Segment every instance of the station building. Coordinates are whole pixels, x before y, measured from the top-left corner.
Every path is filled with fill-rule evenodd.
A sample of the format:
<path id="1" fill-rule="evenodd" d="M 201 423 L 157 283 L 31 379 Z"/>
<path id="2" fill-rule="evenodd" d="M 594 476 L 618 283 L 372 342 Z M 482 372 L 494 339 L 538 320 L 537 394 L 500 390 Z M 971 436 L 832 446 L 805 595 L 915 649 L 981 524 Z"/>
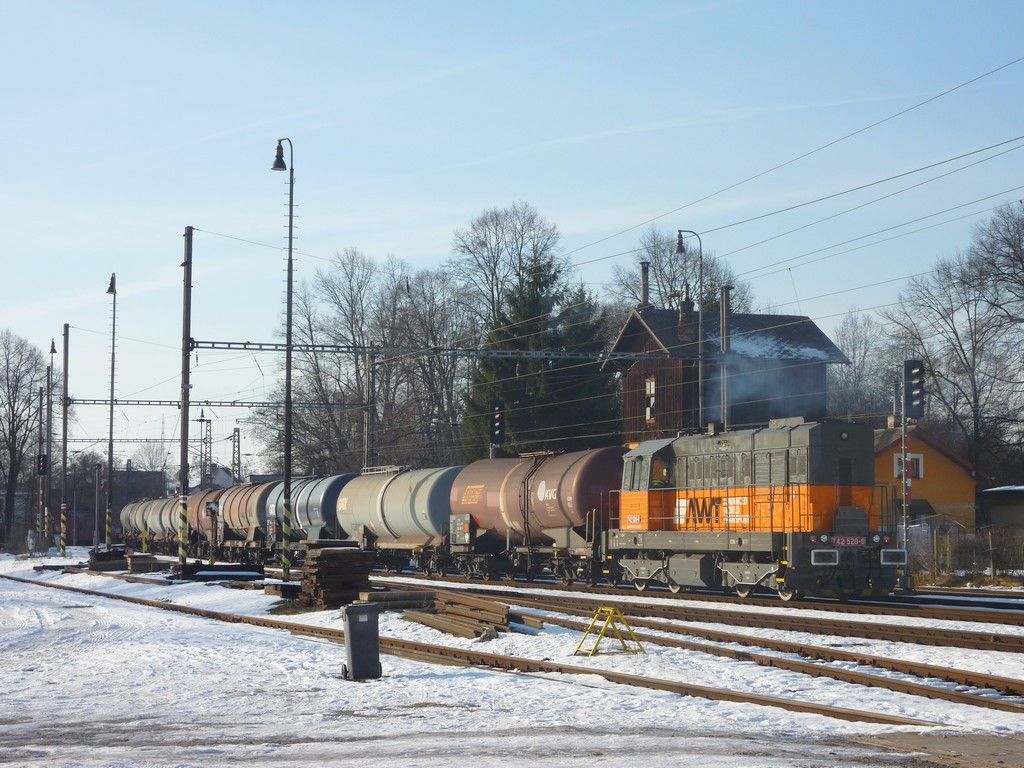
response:
<path id="1" fill-rule="evenodd" d="M 976 483 L 974 469 L 970 462 L 944 445 L 943 441 L 915 426 L 908 428 L 908 468 L 911 480 L 911 502 L 908 509 L 909 524 L 926 524 L 933 528 L 951 527 L 963 532 L 974 533 L 976 526 Z M 897 515 L 902 508 L 902 442 L 900 428 L 892 427 L 875 431 L 875 482 L 885 486 L 890 509 Z"/>

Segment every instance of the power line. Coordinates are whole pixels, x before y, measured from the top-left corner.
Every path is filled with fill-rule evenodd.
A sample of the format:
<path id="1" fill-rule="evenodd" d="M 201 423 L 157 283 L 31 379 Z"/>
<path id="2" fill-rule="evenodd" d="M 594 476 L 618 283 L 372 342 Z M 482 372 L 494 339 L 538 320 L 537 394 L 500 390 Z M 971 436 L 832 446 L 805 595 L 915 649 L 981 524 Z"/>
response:
<path id="1" fill-rule="evenodd" d="M 679 212 L 783 168 L 913 111 L 1005 69 L 1024 61 L 1022 56 L 960 83 L 920 102 L 903 109 L 812 149 L 724 187 L 702 197 L 614 233 L 569 251 L 565 256 L 570 256 L 575 253 L 652 223 L 662 218 Z"/>

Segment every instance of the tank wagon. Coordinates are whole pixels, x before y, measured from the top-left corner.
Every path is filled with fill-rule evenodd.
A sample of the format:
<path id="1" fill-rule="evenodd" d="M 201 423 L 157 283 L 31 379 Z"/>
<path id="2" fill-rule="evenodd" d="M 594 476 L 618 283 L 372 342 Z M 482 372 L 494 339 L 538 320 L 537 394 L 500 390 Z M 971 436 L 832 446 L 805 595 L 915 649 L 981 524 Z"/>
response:
<path id="1" fill-rule="evenodd" d="M 599 547 L 617 499 L 611 492 L 618 488 L 622 467 L 623 447 L 593 449 L 556 455 L 540 454 L 510 459 L 488 459 L 472 463 L 459 473 L 451 490 L 450 563 L 460 572 L 481 577 L 506 576 L 532 578 L 542 573 L 551 573 L 566 582 L 591 579 L 600 560 Z"/>
<path id="2" fill-rule="evenodd" d="M 412 470 L 397 467 L 356 477 L 345 485 L 337 499 L 337 518 L 341 527 L 363 547 L 376 549 L 380 563 L 389 569 L 400 570 L 414 561 L 420 569 L 433 572 L 443 569 L 445 564 L 445 548 L 451 514 L 449 503 L 454 481 L 464 467 L 454 467 Z"/>
<path id="3" fill-rule="evenodd" d="M 746 597 L 756 585 L 773 589 L 785 600 L 803 592 L 844 597 L 887 593 L 896 584 L 897 568 L 905 562 L 905 551 L 893 547 L 881 506 L 885 497 L 875 492 L 873 434 L 867 425 L 847 423 L 804 423 L 801 418 L 772 421 L 768 428 L 647 441 L 625 455 L 617 525 L 608 531 L 605 546 L 609 576 L 629 580 L 640 590 L 657 581 L 677 592 L 681 587 L 726 587 Z"/>
<path id="4" fill-rule="evenodd" d="M 292 526 L 298 538 L 308 540 L 317 540 L 325 538 L 342 539 L 346 533 L 339 524 L 336 510 L 338 497 L 347 484 L 358 476 L 352 473 L 323 477 L 301 478 L 293 481 L 291 489 Z M 277 531 L 283 519 L 284 508 L 283 483 L 278 483 L 267 498 L 267 525 L 269 530 Z"/>
<path id="5" fill-rule="evenodd" d="M 198 491 L 190 495 L 187 501 L 188 551 L 199 557 L 211 557 L 216 555 L 218 543 L 217 533 L 217 522 L 218 500 L 224 494 L 224 489 L 217 488 Z"/>

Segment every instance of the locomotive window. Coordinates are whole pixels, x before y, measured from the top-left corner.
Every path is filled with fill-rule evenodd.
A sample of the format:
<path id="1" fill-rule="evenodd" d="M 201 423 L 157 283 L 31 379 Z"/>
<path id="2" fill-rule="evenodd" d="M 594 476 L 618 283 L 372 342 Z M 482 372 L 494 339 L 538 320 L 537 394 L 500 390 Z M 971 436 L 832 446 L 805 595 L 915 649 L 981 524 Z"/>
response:
<path id="1" fill-rule="evenodd" d="M 650 487 L 655 488 L 662 488 L 670 486 L 668 465 L 665 459 L 661 457 L 656 456 L 652 458 L 651 469 Z"/>

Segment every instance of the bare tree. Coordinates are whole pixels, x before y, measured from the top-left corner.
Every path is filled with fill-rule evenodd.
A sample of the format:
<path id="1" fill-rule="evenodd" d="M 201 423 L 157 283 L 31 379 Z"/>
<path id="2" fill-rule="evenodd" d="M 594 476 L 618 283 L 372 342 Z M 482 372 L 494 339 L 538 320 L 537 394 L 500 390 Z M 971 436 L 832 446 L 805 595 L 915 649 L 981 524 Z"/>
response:
<path id="1" fill-rule="evenodd" d="M 854 308 L 845 316 L 834 334 L 834 341 L 850 361 L 850 365 L 828 366 L 828 395 L 830 415 L 841 417 L 876 415 L 888 412 L 891 401 L 891 386 L 892 378 L 884 348 L 885 337 L 880 326 L 872 315 L 860 312 Z"/>
<path id="2" fill-rule="evenodd" d="M 932 379 L 928 394 L 939 419 L 947 420 L 962 437 L 967 452 L 975 467 L 991 447 L 992 441 L 1019 412 L 1021 390 L 1019 353 L 1016 339 L 1009 333 L 1014 323 L 1004 310 L 1005 303 L 999 283 L 980 279 L 984 266 L 975 258 L 965 254 L 940 260 L 935 271 L 927 276 L 912 279 L 900 296 L 901 306 L 881 313 L 897 330 L 897 339 L 911 355 L 922 359 Z"/>
<path id="3" fill-rule="evenodd" d="M 1005 205 L 1000 207 L 989 220 L 975 228 L 970 254 L 979 268 L 980 279 L 998 283 L 1004 291 L 998 297 L 1002 303 L 994 308 L 1003 311 L 1016 325 L 1024 321 L 1024 202 L 1017 206 Z"/>
<path id="4" fill-rule="evenodd" d="M 170 443 L 160 442 L 148 442 L 139 447 L 132 455 L 133 467 L 138 470 L 149 471 L 166 471 L 170 452 Z"/>
<path id="5" fill-rule="evenodd" d="M 453 238 L 453 249 L 456 255 L 451 272 L 458 275 L 469 295 L 469 307 L 482 307 L 477 313 L 480 323 L 489 326 L 496 325 L 505 307 L 505 299 L 512 286 L 522 287 L 525 275 L 524 265 L 545 260 L 557 253 L 560 235 L 557 226 L 547 220 L 529 203 L 519 201 L 506 208 L 489 209 L 473 219 L 467 227 L 455 231 Z"/>
<path id="6" fill-rule="evenodd" d="M 753 294 L 749 283 L 739 279 L 729 265 L 707 250 L 703 255 L 703 295 L 698 297 L 700 282 L 700 254 L 696 247 L 689 248 L 681 258 L 676 255 L 676 238 L 673 232 L 662 231 L 653 225 L 642 233 L 639 245 L 629 265 L 614 265 L 610 293 L 618 301 L 634 305 L 639 303 L 641 296 L 641 260 L 650 262 L 650 299 L 653 304 L 666 308 L 676 306 L 688 294 L 706 309 L 719 301 L 721 285 L 732 285 L 731 304 L 736 312 L 750 312 L 753 302 Z"/>
<path id="7" fill-rule="evenodd" d="M 0 544 L 10 541 L 15 517 L 15 501 L 20 479 L 26 466 L 26 454 L 38 423 L 38 390 L 45 381 L 46 364 L 43 353 L 22 337 L 5 328 L 0 334 L 0 467 L 5 485 L 3 515 L 3 522 L 0 526 Z"/>

